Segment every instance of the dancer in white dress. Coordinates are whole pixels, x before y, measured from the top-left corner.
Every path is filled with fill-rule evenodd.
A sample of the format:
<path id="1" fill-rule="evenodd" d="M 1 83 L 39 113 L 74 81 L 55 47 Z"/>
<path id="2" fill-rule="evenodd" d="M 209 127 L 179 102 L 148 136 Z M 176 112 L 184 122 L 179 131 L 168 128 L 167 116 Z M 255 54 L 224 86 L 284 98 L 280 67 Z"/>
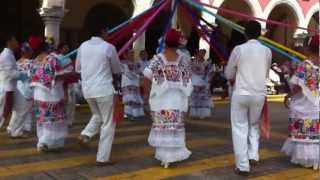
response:
<path id="1" fill-rule="evenodd" d="M 32 85 L 34 88 L 34 100 L 37 107 L 38 114 L 37 127 L 38 144 L 37 145 L 39 151 L 45 152 L 55 150 L 59 150 L 64 147 L 64 142 L 67 135 L 67 123 L 65 117 L 64 95 L 63 82 L 64 74 L 62 74 L 65 64 L 61 61 L 58 60 L 55 54 L 50 53 L 49 47 L 46 43 L 42 43 L 40 48 L 41 52 L 37 57 L 32 68 Z"/>
<path id="2" fill-rule="evenodd" d="M 206 50 L 202 49 L 204 50 L 199 50 L 199 52 L 197 52 L 196 57 L 192 60 L 191 64 L 192 74 L 192 81 L 194 90 L 191 96 L 190 108 L 189 113 L 190 111 L 190 116 L 194 118 L 198 118 L 202 119 L 210 117 L 212 113 L 213 103 L 210 93 L 210 77 L 212 77 L 212 66 L 210 66 L 210 63 L 205 62 L 204 58 L 206 53 Z"/>
<path id="3" fill-rule="evenodd" d="M 33 53 L 32 49 L 28 43 L 23 43 L 21 49 L 22 56 L 17 63 L 17 66 L 19 71 L 28 75 L 24 81 L 20 80 L 17 81 L 17 88 L 15 89 L 13 110 L 10 122 L 7 128 L 7 131 L 10 136 L 14 138 L 25 137 L 28 135 L 24 132 L 30 132 L 32 127 L 32 118 L 33 96 L 33 90 L 31 87 L 31 76 L 30 71 L 33 63 L 31 59 Z"/>
<path id="4" fill-rule="evenodd" d="M 171 163 L 188 159 L 191 154 L 191 152 L 187 149 L 185 141 L 185 136 L 184 117 L 188 110 L 188 100 L 192 92 L 191 72 L 188 57 L 177 53 L 177 48 L 179 41 L 180 33 L 174 29 L 171 29 L 166 35 L 165 41 L 166 45 L 164 52 L 155 56 L 148 67 L 144 70 L 145 80 L 145 86 L 146 97 L 149 97 L 149 101 L 153 122 L 152 128 L 148 140 L 150 145 L 156 149 L 155 158 L 162 162 L 162 164 L 166 169 Z"/>
<path id="5" fill-rule="evenodd" d="M 124 112 L 127 117 L 132 120 L 140 117 L 144 116 L 143 100 L 141 95 L 140 88 L 140 73 L 139 64 L 134 61 L 134 52 L 131 50 L 125 53 L 125 60 L 122 61 L 122 70 L 123 72 L 121 81 L 121 85 L 123 97 L 124 108 Z"/>
<path id="6" fill-rule="evenodd" d="M 319 103 L 320 99 L 320 91 L 319 84 L 320 86 L 319 54 L 319 36 L 315 36 L 305 45 L 307 46 L 305 54 L 309 55 L 308 59 L 298 65 L 295 73 L 290 80 L 291 92 L 286 99 L 286 104 L 290 110 L 289 125 L 288 127 L 290 135 L 283 146 L 282 151 L 291 157 L 291 161 L 292 163 L 301 165 L 305 167 L 313 167 L 315 170 L 320 169 L 320 144 L 319 140 L 320 136 L 320 122 L 319 117 L 320 111 L 320 107 Z"/>

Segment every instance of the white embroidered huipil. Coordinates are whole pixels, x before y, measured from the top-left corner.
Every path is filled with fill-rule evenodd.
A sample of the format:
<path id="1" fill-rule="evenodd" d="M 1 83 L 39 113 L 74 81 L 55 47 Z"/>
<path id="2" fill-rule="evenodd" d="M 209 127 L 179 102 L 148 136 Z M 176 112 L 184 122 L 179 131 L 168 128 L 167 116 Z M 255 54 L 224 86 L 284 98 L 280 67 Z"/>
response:
<path id="1" fill-rule="evenodd" d="M 113 106 L 114 104 L 113 99 L 114 91 L 112 74 L 121 74 L 121 65 L 116 49 L 112 44 L 105 42 L 102 38 L 96 37 L 92 37 L 91 39 L 81 44 L 80 49 L 79 47 L 76 63 L 76 71 L 81 73 L 82 92 L 88 103 L 92 112 L 92 116 L 89 122 L 81 134 L 91 138 L 100 132 L 100 137 L 97 158 L 97 162 L 107 162 L 110 158 L 111 149 L 115 131 L 115 124 L 113 120 Z"/>
<path id="2" fill-rule="evenodd" d="M 37 108 L 37 135 L 38 139 L 37 148 L 40 150 L 46 147 L 49 149 L 58 149 L 63 147 L 65 143 L 65 138 L 68 133 L 67 124 L 65 120 L 64 103 L 64 99 L 63 80 L 56 80 L 57 76 L 62 75 L 64 66 L 63 62 L 58 60 L 56 55 L 52 53 L 48 55 L 42 61 L 46 63 L 34 62 L 32 69 L 32 82 L 31 84 L 34 89 L 33 97 L 35 105 Z"/>
<path id="3" fill-rule="evenodd" d="M 289 133 L 289 138 L 285 142 L 282 148 L 282 152 L 286 153 L 287 155 L 291 157 L 291 163 L 298 164 L 307 167 L 313 167 L 316 171 L 316 169 L 320 169 L 320 125 L 320 116 L 319 118 L 320 110 L 320 79 L 319 75 L 320 71 L 318 66 L 314 65 L 311 61 L 307 60 L 298 65 L 297 69 L 290 81 L 290 86 L 297 86 L 301 88 L 301 92 L 294 95 L 291 98 L 289 106 L 290 110 L 289 117 L 289 123 L 288 127 Z"/>
<path id="4" fill-rule="evenodd" d="M 191 62 L 192 76 L 193 92 L 191 96 L 190 109 L 190 115 L 191 117 L 204 118 L 210 117 L 211 115 L 212 110 L 213 106 L 213 102 L 212 102 L 209 88 L 209 80 L 211 75 L 212 77 L 212 69 L 209 63 L 205 62 L 203 62 L 200 60 L 195 59 Z"/>
<path id="5" fill-rule="evenodd" d="M 6 92 L 14 91 L 15 89 L 16 83 L 15 79 L 17 78 L 19 74 L 17 70 L 16 64 L 16 60 L 13 51 L 8 48 L 4 48 L 0 55 L 0 127 L 2 127 L 5 120 L 3 116 L 5 103 Z"/>
<path id="6" fill-rule="evenodd" d="M 152 85 L 149 100 L 150 107 L 153 119 L 153 125 L 148 140 L 150 145 L 156 148 L 155 158 L 165 163 L 169 163 L 183 160 L 188 158 L 192 153 L 186 148 L 185 139 L 184 116 L 188 109 L 188 100 L 192 91 L 191 73 L 190 71 L 189 60 L 180 55 L 176 62 L 168 62 L 163 54 L 159 54 L 152 60 L 150 65 L 145 70 L 143 75 L 152 81 Z"/>
<path id="7" fill-rule="evenodd" d="M 266 83 L 269 76 L 269 72 L 271 65 L 272 54 L 270 49 L 264 46 L 256 40 L 249 40 L 249 41 L 241 45 L 235 47 L 231 54 L 228 64 L 225 70 L 225 75 L 228 80 L 233 80 L 235 81 L 231 104 L 231 113 L 232 133 L 234 150 L 235 154 L 236 166 L 242 171 L 250 171 L 249 160 L 259 160 L 259 156 L 258 152 L 259 146 L 259 122 L 267 91 Z"/>
<path id="8" fill-rule="evenodd" d="M 20 62 L 17 63 L 19 71 L 28 75 L 28 79 L 24 80 L 25 81 L 19 80 L 17 82 L 17 87 L 14 94 L 14 101 L 13 110 L 10 122 L 8 127 L 7 128 L 8 133 L 13 137 L 15 137 L 22 136 L 24 131 L 31 131 L 32 123 L 32 118 L 33 96 L 33 89 L 31 86 L 31 75 L 30 71 L 33 63 L 32 60 L 25 60 L 24 62 L 18 63 Z"/>
<path id="9" fill-rule="evenodd" d="M 122 75 L 121 84 L 122 92 L 124 107 L 124 113 L 128 116 L 135 117 L 139 117 L 144 116 L 143 101 L 140 90 L 140 71 L 139 67 L 137 63 L 123 60 L 122 69 Z"/>

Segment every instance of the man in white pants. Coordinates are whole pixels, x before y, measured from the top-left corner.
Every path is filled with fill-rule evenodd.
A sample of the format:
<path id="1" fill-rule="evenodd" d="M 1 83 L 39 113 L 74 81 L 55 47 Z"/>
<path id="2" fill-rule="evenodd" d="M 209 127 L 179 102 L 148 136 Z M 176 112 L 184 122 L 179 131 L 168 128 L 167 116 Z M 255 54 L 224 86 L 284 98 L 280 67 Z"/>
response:
<path id="1" fill-rule="evenodd" d="M 82 132 L 79 138 L 81 145 L 88 145 L 90 139 L 100 132 L 100 137 L 97 158 L 97 165 L 101 166 L 110 164 L 110 154 L 115 131 L 115 123 L 113 120 L 114 98 L 114 91 L 119 87 L 113 87 L 114 81 L 113 74 L 121 74 L 120 63 L 116 48 L 112 45 L 104 41 L 107 34 L 106 28 L 100 24 L 92 29 L 92 38 L 82 44 L 78 50 L 78 54 L 76 62 L 76 71 L 81 73 L 83 95 L 87 101 L 93 114 L 90 121 Z"/>
<path id="2" fill-rule="evenodd" d="M 2 38 L 1 36 L 1 43 L 0 48 L 3 44 L 4 48 L 0 54 L 0 127 L 1 129 L 5 122 L 5 120 L 10 117 L 6 117 L 8 112 L 5 112 L 5 107 L 7 103 L 13 105 L 13 95 L 16 88 L 16 80 L 19 76 L 19 72 L 17 71 L 16 60 L 14 53 L 14 52 L 18 47 L 19 45 L 14 35 L 13 35 L 9 33 L 4 33 Z M 12 110 L 12 107 L 9 107 L 10 111 Z"/>
<path id="3" fill-rule="evenodd" d="M 272 54 L 270 49 L 264 46 L 259 41 L 255 40 L 261 35 L 261 25 L 255 21 L 249 21 L 246 26 L 246 30 L 245 30 L 248 41 L 242 45 L 236 46 L 232 52 L 227 66 L 225 72 L 226 77 L 230 82 L 234 83 L 234 88 L 231 103 L 231 112 L 232 134 L 236 166 L 235 173 L 242 175 L 248 175 L 250 171 L 250 165 L 256 165 L 259 160 L 259 139 L 260 135 L 259 128 L 261 113 L 265 100 L 267 91 L 266 84 L 270 67 L 271 67 Z"/>

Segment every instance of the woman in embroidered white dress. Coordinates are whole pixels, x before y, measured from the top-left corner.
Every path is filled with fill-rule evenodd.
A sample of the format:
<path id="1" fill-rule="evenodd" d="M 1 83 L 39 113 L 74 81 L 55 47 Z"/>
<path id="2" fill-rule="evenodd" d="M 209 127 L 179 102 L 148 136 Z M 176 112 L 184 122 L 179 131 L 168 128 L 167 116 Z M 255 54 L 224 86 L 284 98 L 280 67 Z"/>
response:
<path id="1" fill-rule="evenodd" d="M 187 149 L 185 141 L 185 136 L 184 117 L 188 110 L 188 100 L 192 91 L 191 73 L 189 59 L 185 56 L 177 53 L 177 49 L 180 37 L 180 33 L 174 29 L 171 29 L 166 35 L 165 41 L 166 45 L 164 52 L 155 56 L 148 67 L 144 71 L 145 80 L 144 85 L 146 94 L 145 96 L 149 101 L 153 122 L 152 128 L 148 140 L 150 145 L 155 148 L 155 158 L 160 161 L 166 169 L 170 163 L 181 161 L 189 158 L 191 152 Z"/>
<path id="2" fill-rule="evenodd" d="M 122 72 L 123 70 L 121 82 L 121 83 L 124 107 L 124 112 L 127 117 L 132 120 L 137 118 L 140 117 L 144 116 L 143 98 L 140 92 L 140 70 L 138 65 L 139 64 L 134 61 L 134 53 L 131 49 L 130 51 L 126 52 L 124 58 L 127 59 L 122 61 Z"/>
<path id="3" fill-rule="evenodd" d="M 291 157 L 291 163 L 302 165 L 302 166 L 316 169 L 320 169 L 320 144 L 319 140 L 320 134 L 320 119 L 319 121 L 320 108 L 319 104 L 320 98 L 320 92 L 319 85 L 320 81 L 319 60 L 319 36 L 315 36 L 306 43 L 307 47 L 306 55 L 309 55 L 308 59 L 298 65 L 297 69 L 290 81 L 291 88 L 291 92 L 286 99 L 286 105 L 290 109 L 288 130 L 289 129 L 290 136 L 283 145 L 282 151 Z"/>
<path id="4" fill-rule="evenodd" d="M 33 96 L 33 91 L 30 85 L 31 81 L 30 71 L 33 64 L 31 58 L 33 53 L 32 49 L 28 43 L 23 43 L 21 49 L 22 57 L 18 60 L 17 65 L 19 72 L 26 74 L 27 79 L 17 81 L 17 87 L 14 94 L 14 102 L 12 114 L 9 125 L 8 124 L 7 131 L 12 138 L 26 137 L 28 135 L 24 132 L 31 132 L 32 124 L 32 118 Z"/>
<path id="5" fill-rule="evenodd" d="M 59 61 L 54 54 L 50 54 L 50 49 L 47 43 L 42 43 L 41 47 L 39 48 L 41 52 L 36 58 L 32 70 L 32 85 L 34 88 L 34 100 L 37 107 L 38 114 L 37 125 L 37 130 L 38 142 L 37 146 L 39 151 L 47 152 L 48 151 L 60 150 L 64 145 L 64 141 L 67 134 L 67 123 L 65 117 L 64 94 L 63 84 L 63 80 L 64 76 L 58 73 L 63 70 L 63 61 Z"/>
<path id="6" fill-rule="evenodd" d="M 212 67 L 209 63 L 205 62 L 204 58 L 207 51 L 203 49 L 198 51 L 195 57 L 192 61 L 191 64 L 192 74 L 193 92 L 191 96 L 190 108 L 189 112 L 191 117 L 195 118 L 199 118 L 202 119 L 210 117 L 212 113 L 213 103 L 211 99 L 210 90 L 210 85 L 209 83 L 212 76 Z"/>

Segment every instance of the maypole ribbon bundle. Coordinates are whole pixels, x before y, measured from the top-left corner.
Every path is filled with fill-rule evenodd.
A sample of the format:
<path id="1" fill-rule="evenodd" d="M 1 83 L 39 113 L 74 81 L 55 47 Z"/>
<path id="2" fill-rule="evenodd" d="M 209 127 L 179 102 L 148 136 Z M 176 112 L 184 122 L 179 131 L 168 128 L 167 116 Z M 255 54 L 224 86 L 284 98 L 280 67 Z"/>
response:
<path id="1" fill-rule="evenodd" d="M 168 31 L 172 25 L 172 21 L 174 17 L 176 10 L 177 12 L 178 2 L 180 0 L 174 0 L 173 8 L 170 15 L 168 19 L 168 21 L 163 32 L 163 36 L 162 36 L 159 44 L 159 48 L 157 52 L 159 53 L 162 52 L 165 46 L 165 40 L 164 40 L 165 38 L 164 37 L 165 35 Z"/>
<path id="2" fill-rule="evenodd" d="M 119 24 L 116 28 L 119 28 L 115 31 L 113 31 L 114 28 L 112 29 L 113 33 L 109 31 L 110 35 L 108 35 L 107 40 L 108 41 L 113 43 L 114 44 L 118 42 L 124 38 L 129 35 L 131 36 L 131 35 L 134 30 L 135 29 L 142 26 L 146 19 L 152 15 L 163 2 L 165 2 L 165 0 L 163 0 L 159 2 L 154 6 L 146 11 L 145 11 L 138 15 L 134 18 L 128 20 L 123 23 L 121 23 L 121 27 Z"/>
<path id="3" fill-rule="evenodd" d="M 261 43 L 262 41 L 264 45 L 268 44 L 269 42 L 268 47 L 277 52 L 281 52 L 282 55 L 284 55 L 294 61 L 299 61 L 297 62 L 301 61 L 297 58 L 298 57 L 302 59 L 305 59 L 306 57 L 300 53 L 297 52 L 282 45 L 271 40 L 268 40 L 268 42 L 263 41 L 264 40 L 259 39 Z M 241 26 L 217 14 L 215 14 L 195 2 L 190 0 L 186 0 L 186 2 L 192 6 L 213 16 L 217 18 L 216 19 L 222 22 L 231 28 L 243 34 L 244 34 L 244 27 Z M 295 55 L 296 56 L 292 56 L 284 51 L 287 51 Z"/>
<path id="4" fill-rule="evenodd" d="M 118 30 L 124 26 L 132 22 L 136 19 L 149 12 L 157 8 L 165 1 L 167 0 L 162 0 L 152 7 L 146 10 L 134 17 L 123 22 L 117 26 L 109 30 L 108 33 L 112 33 Z M 58 59 L 62 60 L 67 59 L 76 54 L 78 50 L 79 49 L 74 49 L 74 50 L 70 52 L 64 56 Z"/>
<path id="5" fill-rule="evenodd" d="M 196 28 L 198 35 L 202 37 L 210 46 L 217 55 L 222 61 L 225 61 L 226 59 L 227 58 L 223 56 L 221 52 L 219 52 L 215 46 L 216 46 L 215 44 L 211 44 L 209 38 L 208 40 L 209 33 L 205 31 L 203 27 L 201 29 L 201 26 L 199 22 L 195 19 L 197 17 L 193 16 L 192 15 L 192 14 L 188 12 L 187 7 L 184 5 L 182 5 L 182 11 L 190 20 L 193 26 Z"/>
<path id="6" fill-rule="evenodd" d="M 209 38 L 210 36 L 210 32 L 203 26 L 205 25 L 201 25 L 200 20 L 202 20 L 192 9 L 187 6 L 183 4 L 182 4 L 184 11 L 185 9 L 185 14 L 190 18 L 191 18 L 196 25 L 194 26 L 199 26 L 201 31 L 207 35 Z M 217 41 L 211 41 L 211 38 L 210 40 L 208 43 L 209 43 L 215 52 L 219 57 L 221 59 L 225 61 L 227 59 L 228 55 L 226 52 L 224 47 L 222 47 L 222 45 L 218 43 L 215 42 Z M 210 24 L 208 22 L 204 22 L 209 26 Z M 214 28 L 213 26 L 212 28 Z"/>
<path id="7" fill-rule="evenodd" d="M 130 39 L 135 30 L 142 26 L 148 18 L 154 14 L 157 9 L 153 9 L 133 21 L 130 23 L 126 25 L 115 33 L 114 33 L 110 36 L 108 36 L 106 40 L 111 43 L 115 45 L 122 42 L 125 40 Z"/>
<path id="8" fill-rule="evenodd" d="M 119 56 L 123 54 L 128 48 L 129 50 L 130 45 L 132 45 L 132 44 L 138 37 L 142 35 L 142 34 L 155 18 L 168 4 L 172 0 L 168 0 L 160 6 L 157 10 L 145 23 L 136 33 L 121 49 L 118 54 Z"/>

